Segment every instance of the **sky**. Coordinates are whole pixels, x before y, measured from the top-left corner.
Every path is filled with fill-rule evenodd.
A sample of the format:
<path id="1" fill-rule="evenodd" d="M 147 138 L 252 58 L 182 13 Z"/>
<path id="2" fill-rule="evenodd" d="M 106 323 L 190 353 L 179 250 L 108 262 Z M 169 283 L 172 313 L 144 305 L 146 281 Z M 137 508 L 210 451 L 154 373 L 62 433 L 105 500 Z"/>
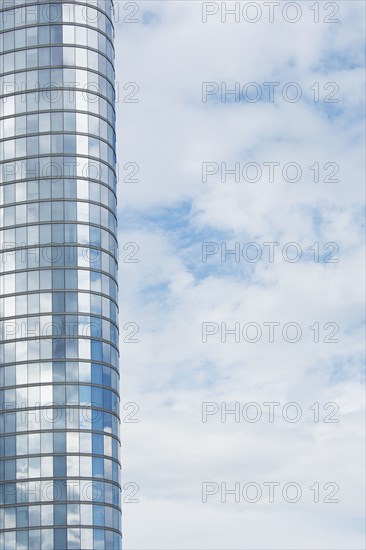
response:
<path id="1" fill-rule="evenodd" d="M 364 169 L 364 2 L 351 0 L 336 2 L 237 2 L 239 13 L 225 16 L 225 10 L 235 9 L 235 2 L 148 1 L 116 3 L 117 152 L 119 165 L 120 302 L 124 550 L 356 550 L 364 548 L 364 476 L 363 305 L 364 251 L 363 247 Z"/>

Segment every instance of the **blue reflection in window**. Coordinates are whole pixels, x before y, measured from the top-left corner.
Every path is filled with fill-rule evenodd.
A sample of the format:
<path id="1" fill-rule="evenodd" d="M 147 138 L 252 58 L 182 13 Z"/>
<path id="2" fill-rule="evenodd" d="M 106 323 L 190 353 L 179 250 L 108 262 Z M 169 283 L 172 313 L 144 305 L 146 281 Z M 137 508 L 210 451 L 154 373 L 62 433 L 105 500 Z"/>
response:
<path id="1" fill-rule="evenodd" d="M 102 360 L 102 342 L 101 342 L 93 340 L 91 342 L 91 356 L 93 360 L 100 361 Z"/>
<path id="2" fill-rule="evenodd" d="M 104 438 L 105 437 L 100 434 L 93 434 L 92 443 L 92 452 L 95 454 L 103 454 L 104 450 Z"/>
<path id="3" fill-rule="evenodd" d="M 99 526 L 104 525 L 104 506 L 97 505 L 93 505 L 93 524 Z M 102 530 L 101 532 L 104 537 Z"/>

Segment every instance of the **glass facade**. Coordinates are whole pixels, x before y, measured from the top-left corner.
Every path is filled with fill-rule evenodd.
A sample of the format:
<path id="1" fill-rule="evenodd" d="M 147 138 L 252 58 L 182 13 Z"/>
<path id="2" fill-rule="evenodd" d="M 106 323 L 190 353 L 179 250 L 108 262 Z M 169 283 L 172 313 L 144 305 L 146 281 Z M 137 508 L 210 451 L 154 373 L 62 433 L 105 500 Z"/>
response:
<path id="1" fill-rule="evenodd" d="M 119 402 L 115 142 L 114 37 L 111 0 L 0 0 L 0 430 L 0 550 L 121 549 Z"/>

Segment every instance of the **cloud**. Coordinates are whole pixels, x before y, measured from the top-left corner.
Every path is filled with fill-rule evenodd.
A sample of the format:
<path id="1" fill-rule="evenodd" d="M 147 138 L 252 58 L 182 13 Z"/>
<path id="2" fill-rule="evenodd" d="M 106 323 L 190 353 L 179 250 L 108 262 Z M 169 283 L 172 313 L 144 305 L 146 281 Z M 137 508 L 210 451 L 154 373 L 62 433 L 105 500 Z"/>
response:
<path id="1" fill-rule="evenodd" d="M 121 182 L 119 186 L 121 355 L 123 401 L 139 404 L 138 424 L 123 423 L 124 483 L 139 483 L 138 503 L 124 502 L 125 550 L 182 549 L 362 549 L 363 470 L 361 440 L 364 427 L 362 382 L 363 332 L 362 288 L 363 256 L 361 208 L 364 200 L 361 188 L 364 166 L 364 122 L 362 48 L 364 5 L 358 1 L 338 2 L 340 24 L 315 23 L 309 5 L 302 2 L 303 18 L 293 25 L 279 17 L 272 25 L 264 17 L 256 24 L 231 20 L 223 24 L 218 15 L 202 23 L 202 2 L 150 1 L 137 3 L 139 24 L 116 24 L 117 80 L 119 84 L 118 121 L 118 157 L 122 181 L 126 162 L 138 163 L 138 183 Z M 206 481 L 227 484 L 276 481 L 282 484 L 298 482 L 304 497 L 293 505 L 279 497 L 275 503 L 220 502 L 220 494 L 201 502 L 202 483 Z M 228 88 L 255 82 L 263 93 L 262 101 L 221 102 L 221 95 L 202 103 L 202 82 L 226 82 Z M 229 415 L 223 423 L 219 412 L 202 423 L 202 402 L 234 405 L 256 402 L 264 415 L 256 424 Z M 203 162 L 226 163 L 229 170 L 240 164 L 240 182 L 232 175 L 223 183 L 220 172 L 202 183 Z M 324 486 L 328 482 L 339 484 L 338 504 L 314 503 L 311 486 L 318 481 L 322 502 L 328 493 Z M 282 418 L 283 407 L 293 401 L 301 406 L 301 419 L 294 424 Z M 259 246 L 264 256 L 256 263 L 243 259 L 242 248 L 252 241 Z M 284 87 L 293 81 L 301 87 L 302 97 L 296 104 L 283 100 Z M 283 247 L 295 241 L 303 253 L 297 264 L 284 260 Z M 298 323 L 302 332 L 298 343 L 287 342 L 282 333 L 287 323 Z M 258 343 L 246 342 L 242 331 L 248 323 L 256 323 L 262 331 Z M 241 172 L 248 163 L 256 163 L 263 173 L 257 182 L 247 181 Z M 219 332 L 202 343 L 202 322 L 217 323 Z M 271 424 L 266 417 L 265 402 L 279 402 L 278 418 Z M 122 102 L 131 89 L 122 90 L 127 82 L 138 83 L 137 103 Z M 221 322 L 232 331 L 240 323 L 240 342 L 228 333 L 226 344 L 221 342 Z M 203 242 L 217 242 L 218 252 L 202 263 Z M 231 254 L 221 263 L 222 242 L 230 249 L 240 246 L 240 262 Z M 337 243 L 336 263 L 324 263 L 329 243 Z M 137 343 L 126 343 L 130 322 L 138 324 Z M 268 342 L 268 322 L 280 323 L 274 343 Z M 285 169 L 289 162 L 301 167 L 301 179 L 290 182 L 293 172 Z M 277 82 L 273 104 L 266 97 L 266 82 Z M 323 422 L 332 410 L 326 403 L 337 403 L 336 423 Z M 128 263 L 129 243 L 137 243 L 136 263 Z M 278 163 L 274 182 L 269 181 L 267 163 Z M 273 263 L 268 259 L 268 242 L 278 242 Z M 320 422 L 314 422 L 314 403 L 319 403 Z M 320 21 L 331 14 L 321 4 Z M 319 243 L 319 262 L 314 261 L 315 243 Z M 335 330 L 337 343 L 326 343 Z M 329 94 L 339 102 L 324 103 Z"/>

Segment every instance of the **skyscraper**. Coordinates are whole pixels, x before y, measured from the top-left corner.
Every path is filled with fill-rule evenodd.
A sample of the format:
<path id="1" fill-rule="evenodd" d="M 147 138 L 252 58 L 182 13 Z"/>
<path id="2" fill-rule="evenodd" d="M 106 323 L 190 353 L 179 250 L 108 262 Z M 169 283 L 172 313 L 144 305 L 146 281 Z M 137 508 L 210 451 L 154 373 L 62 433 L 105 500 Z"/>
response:
<path id="1" fill-rule="evenodd" d="M 114 53 L 113 41 L 112 0 L 0 0 L 0 412 L 0 549 L 83 549 L 117 549 L 121 548 L 120 517 L 119 404 L 116 207 Z"/>

